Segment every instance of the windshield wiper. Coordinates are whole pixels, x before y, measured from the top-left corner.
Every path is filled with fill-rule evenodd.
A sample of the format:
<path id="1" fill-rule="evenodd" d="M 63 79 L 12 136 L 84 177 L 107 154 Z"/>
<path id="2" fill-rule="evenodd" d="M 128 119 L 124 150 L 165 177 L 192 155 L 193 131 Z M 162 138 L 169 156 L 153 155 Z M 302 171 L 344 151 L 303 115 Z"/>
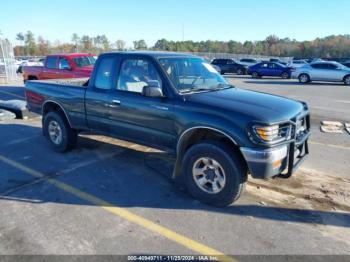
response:
<path id="1" fill-rule="evenodd" d="M 221 83 L 218 84 L 214 86 L 212 86 L 208 89 L 211 90 L 216 90 L 223 89 L 232 88 L 233 86 L 229 84 Z"/>
<path id="2" fill-rule="evenodd" d="M 210 91 L 210 89 L 208 88 L 202 88 L 194 87 L 192 88 L 188 88 L 180 90 L 179 89 L 179 93 L 183 94 L 184 93 L 190 93 L 204 91 Z"/>
<path id="3" fill-rule="evenodd" d="M 207 91 L 207 92 L 220 90 L 234 87 L 228 84 L 220 83 L 220 84 L 206 88 L 196 87 L 188 88 L 180 90 L 179 89 L 179 93 L 183 94 L 184 93 L 192 93 L 196 92 Z"/>

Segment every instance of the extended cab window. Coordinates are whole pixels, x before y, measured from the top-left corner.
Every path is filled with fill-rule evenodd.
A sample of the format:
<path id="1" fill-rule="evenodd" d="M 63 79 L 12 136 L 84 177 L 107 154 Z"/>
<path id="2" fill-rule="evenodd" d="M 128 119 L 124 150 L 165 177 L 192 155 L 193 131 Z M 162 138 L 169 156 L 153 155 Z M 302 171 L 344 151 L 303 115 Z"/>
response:
<path id="1" fill-rule="evenodd" d="M 114 59 L 110 57 L 111 58 L 103 58 L 100 62 L 97 69 L 95 83 L 95 87 L 101 89 L 111 89 L 112 83 L 112 75 L 113 65 Z"/>
<path id="2" fill-rule="evenodd" d="M 47 57 L 46 62 L 46 67 L 49 69 L 57 69 L 57 57 Z"/>
<path id="3" fill-rule="evenodd" d="M 143 59 L 128 59 L 123 61 L 120 71 L 117 87 L 118 90 L 140 93 L 142 92 L 144 86 L 147 86 L 149 81 L 158 81 L 161 88 L 162 84 L 161 79 L 156 69 L 151 62 Z"/>

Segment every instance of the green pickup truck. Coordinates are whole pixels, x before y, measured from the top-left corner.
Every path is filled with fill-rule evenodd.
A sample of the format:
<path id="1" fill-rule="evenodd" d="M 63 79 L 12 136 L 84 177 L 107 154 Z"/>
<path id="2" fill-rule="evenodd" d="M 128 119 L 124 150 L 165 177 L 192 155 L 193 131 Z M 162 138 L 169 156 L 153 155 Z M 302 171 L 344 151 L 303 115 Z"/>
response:
<path id="1" fill-rule="evenodd" d="M 255 178 L 265 179 L 278 176 L 289 177 L 303 161 L 308 154 L 308 139 L 310 135 L 310 120 L 308 107 L 306 103 L 268 94 L 240 89 L 231 85 L 209 64 L 201 58 L 185 54 L 162 52 L 116 52 L 99 55 L 90 79 L 38 81 L 26 81 L 26 94 L 28 110 L 42 115 L 43 132 L 53 149 L 59 152 L 64 152 L 73 148 L 76 143 L 78 133 L 86 130 L 93 131 L 166 151 L 177 157 L 172 177 L 185 184 L 194 197 L 206 203 L 219 206 L 226 206 L 238 199 L 242 192 L 248 174 Z"/>

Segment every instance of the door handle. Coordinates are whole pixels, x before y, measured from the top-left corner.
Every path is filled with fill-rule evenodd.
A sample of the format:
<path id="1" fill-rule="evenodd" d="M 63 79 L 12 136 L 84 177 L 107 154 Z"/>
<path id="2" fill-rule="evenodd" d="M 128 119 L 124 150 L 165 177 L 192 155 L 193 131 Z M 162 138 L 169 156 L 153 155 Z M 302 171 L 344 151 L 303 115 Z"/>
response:
<path id="1" fill-rule="evenodd" d="M 168 107 L 156 105 L 152 104 L 153 105 L 149 105 L 152 107 L 159 110 L 167 111 L 170 109 Z"/>
<path id="2" fill-rule="evenodd" d="M 119 100 L 112 100 L 112 103 L 115 105 L 120 105 L 121 103 L 121 101 Z"/>
<path id="3" fill-rule="evenodd" d="M 117 107 L 121 105 L 121 101 L 119 100 L 112 100 L 112 103 L 109 103 L 108 106 L 112 108 L 113 108 Z"/>

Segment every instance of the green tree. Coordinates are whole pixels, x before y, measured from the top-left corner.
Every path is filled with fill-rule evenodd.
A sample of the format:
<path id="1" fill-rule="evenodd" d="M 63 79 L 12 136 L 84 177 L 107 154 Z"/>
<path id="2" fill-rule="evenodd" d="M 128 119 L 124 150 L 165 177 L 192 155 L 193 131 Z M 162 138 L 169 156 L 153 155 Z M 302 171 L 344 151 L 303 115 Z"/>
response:
<path id="1" fill-rule="evenodd" d="M 101 35 L 100 39 L 101 43 L 101 45 L 104 51 L 108 51 L 112 48 L 110 46 L 110 42 L 109 40 L 105 35 Z"/>
<path id="2" fill-rule="evenodd" d="M 24 34 L 20 32 L 21 33 L 17 33 L 16 38 L 16 40 L 20 41 L 23 45 L 25 38 Z"/>
<path id="3" fill-rule="evenodd" d="M 134 49 L 139 50 L 145 50 L 147 49 L 147 45 L 145 41 L 146 40 L 140 39 L 142 40 L 133 41 Z"/>
<path id="4" fill-rule="evenodd" d="M 126 42 L 124 40 L 118 39 L 115 43 L 115 45 L 116 49 L 120 51 L 124 51 L 126 48 Z"/>
<path id="5" fill-rule="evenodd" d="M 24 39 L 25 47 L 24 45 L 25 54 L 30 55 L 35 55 L 36 51 L 36 44 L 35 40 L 34 35 L 31 31 L 27 31 L 27 33 L 25 35 L 25 41 Z"/>
<path id="6" fill-rule="evenodd" d="M 45 40 L 42 36 L 39 36 L 37 42 L 37 52 L 36 54 L 41 56 L 45 56 L 49 54 L 50 53 L 49 49 L 50 51 L 50 45 L 49 41 Z"/>
<path id="7" fill-rule="evenodd" d="M 77 33 L 73 33 L 72 37 L 71 38 L 72 43 L 73 41 L 74 47 L 74 52 L 78 52 L 80 43 L 80 38 L 78 34 Z"/>
<path id="8" fill-rule="evenodd" d="M 83 52 L 93 52 L 93 40 L 90 36 L 86 35 L 84 35 L 81 37 L 80 44 L 81 42 L 81 47 Z"/>

